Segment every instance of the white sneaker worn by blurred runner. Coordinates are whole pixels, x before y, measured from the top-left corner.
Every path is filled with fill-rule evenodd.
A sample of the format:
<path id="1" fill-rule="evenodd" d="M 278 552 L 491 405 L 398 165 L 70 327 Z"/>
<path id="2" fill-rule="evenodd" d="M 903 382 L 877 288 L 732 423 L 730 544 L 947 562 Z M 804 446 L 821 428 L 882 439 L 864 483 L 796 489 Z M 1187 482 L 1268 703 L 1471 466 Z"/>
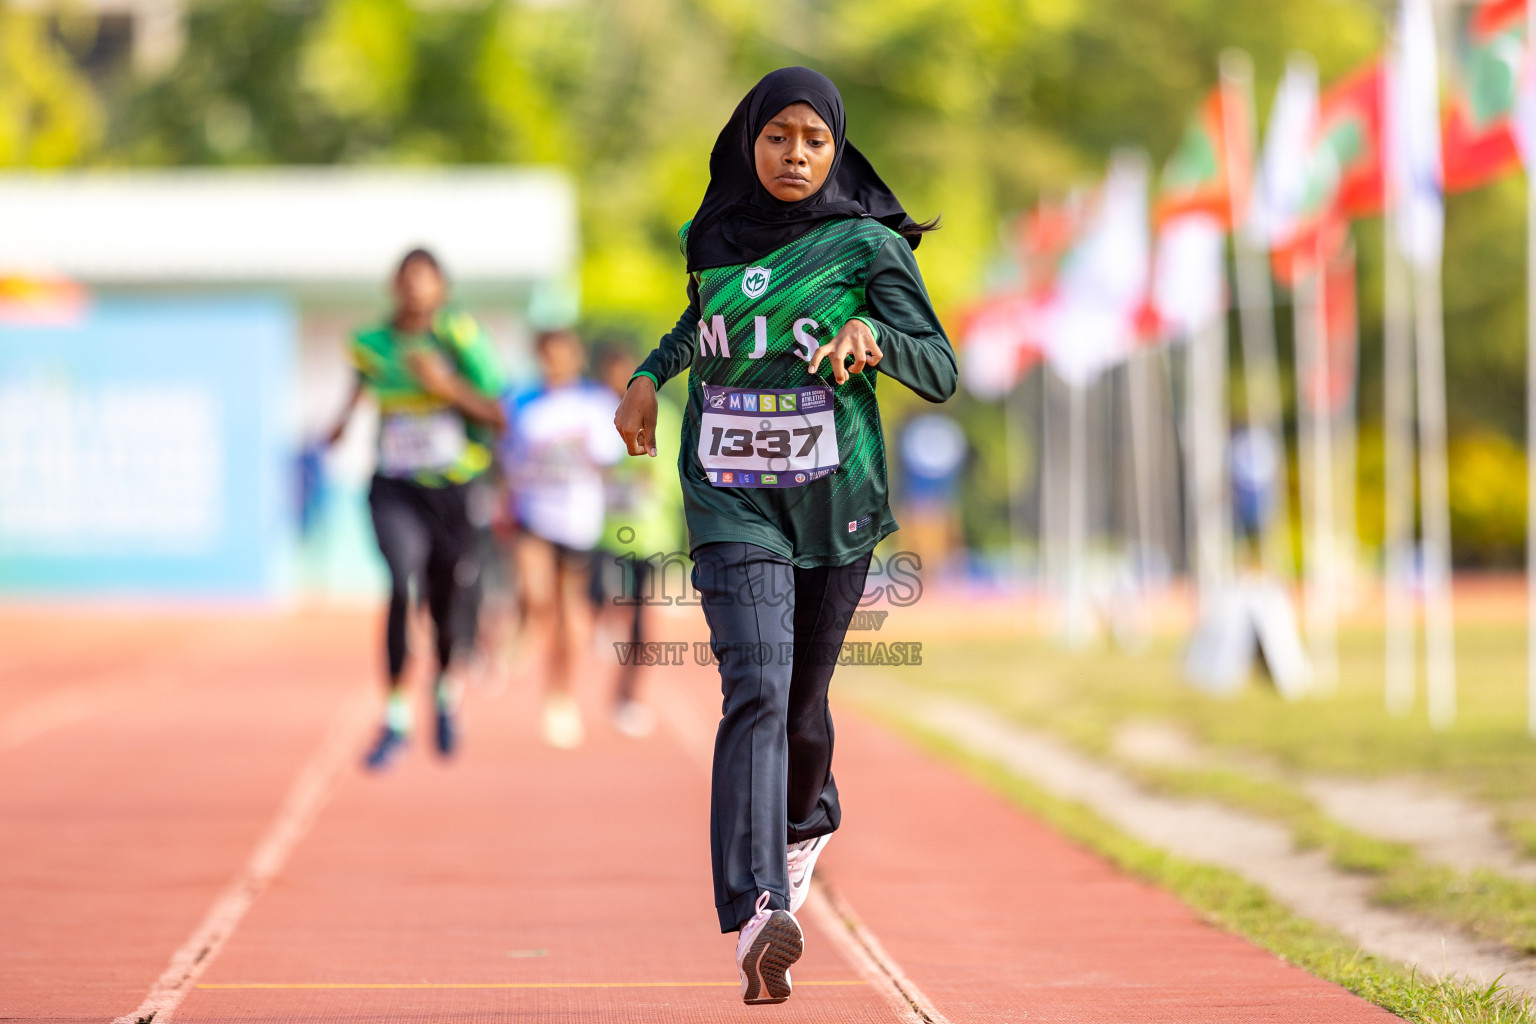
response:
<path id="1" fill-rule="evenodd" d="M 550 746 L 559 749 L 573 749 L 580 746 L 584 739 L 584 728 L 579 707 L 574 698 L 569 693 L 552 693 L 545 698 L 541 719 L 541 730 L 544 741 Z"/>
<path id="2" fill-rule="evenodd" d="M 788 999 L 792 990 L 788 968 L 802 956 L 804 944 L 803 934 L 793 914 L 785 910 L 770 910 L 766 907 L 771 894 L 764 892 L 757 901 L 755 914 L 740 931 L 736 954 L 743 1002 L 749 1005 L 781 1003 Z"/>
<path id="3" fill-rule="evenodd" d="M 790 844 L 787 849 L 790 913 L 798 913 L 809 894 L 812 875 L 816 861 L 833 834 L 829 833 L 812 839 Z"/>
<path id="4" fill-rule="evenodd" d="M 616 730 L 627 737 L 638 739 L 648 736 L 655 730 L 655 713 L 646 705 L 634 700 L 623 700 L 615 706 L 613 714 L 613 723 Z"/>

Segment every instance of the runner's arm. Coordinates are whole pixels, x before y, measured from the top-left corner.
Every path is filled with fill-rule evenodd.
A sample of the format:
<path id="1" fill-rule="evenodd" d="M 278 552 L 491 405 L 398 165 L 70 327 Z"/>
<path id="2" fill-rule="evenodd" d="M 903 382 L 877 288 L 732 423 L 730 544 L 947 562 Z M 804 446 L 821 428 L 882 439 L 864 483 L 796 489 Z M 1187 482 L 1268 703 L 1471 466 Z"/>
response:
<path id="1" fill-rule="evenodd" d="M 355 374 L 353 380 L 353 386 L 349 396 L 331 429 L 326 436 L 326 445 L 334 445 L 341 440 L 362 397 L 364 389 L 363 377 L 359 374 Z"/>
<path id="2" fill-rule="evenodd" d="M 454 370 L 441 355 L 434 351 L 421 350 L 410 355 L 408 361 L 411 371 L 423 389 L 438 398 L 451 404 L 467 418 L 500 432 L 506 428 L 505 411 L 496 399 L 483 393 L 466 378 Z"/>
<path id="3" fill-rule="evenodd" d="M 440 331 L 452 347 L 460 375 L 474 393 L 473 410 L 459 400 L 453 401 L 465 415 L 499 432 L 507 428 L 506 414 L 499 397 L 506 384 L 499 357 L 489 334 L 473 316 L 461 311 L 454 311 L 447 315 Z"/>
<path id="4" fill-rule="evenodd" d="M 959 377 L 955 353 L 929 300 L 912 250 L 903 239 L 892 237 L 872 262 L 866 284 L 866 303 L 873 316 L 864 319 L 873 331 L 882 356 L 878 363 L 879 371 L 894 378 L 930 402 L 943 402 L 954 395 Z"/>
<path id="5" fill-rule="evenodd" d="M 630 455 L 657 455 L 656 436 L 657 402 L 656 391 L 670 379 L 692 363 L 698 341 L 699 304 L 696 280 L 690 275 L 688 289 L 689 304 L 672 330 L 665 335 L 632 375 L 614 418 L 614 425 L 623 440 Z"/>

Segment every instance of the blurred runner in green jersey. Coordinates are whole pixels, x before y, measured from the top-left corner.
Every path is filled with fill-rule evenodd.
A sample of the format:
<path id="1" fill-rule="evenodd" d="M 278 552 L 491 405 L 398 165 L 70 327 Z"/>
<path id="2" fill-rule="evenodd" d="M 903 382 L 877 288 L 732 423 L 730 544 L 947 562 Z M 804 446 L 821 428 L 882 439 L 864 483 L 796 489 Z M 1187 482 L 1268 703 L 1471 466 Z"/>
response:
<path id="1" fill-rule="evenodd" d="M 607 473 L 607 513 L 593 574 L 593 597 L 598 616 L 622 634 L 613 716 L 615 729 L 628 736 L 640 739 L 654 729 L 654 713 L 638 699 L 639 654 L 651 635 L 646 628 L 647 606 L 654 603 L 663 566 L 684 559 L 682 524 L 682 494 L 675 468 L 657 459 L 624 459 Z M 636 360 L 623 347 L 600 348 L 594 362 L 596 379 L 613 390 L 615 407 L 635 370 Z M 669 399 L 658 399 L 657 433 L 667 438 L 681 432 L 681 410 Z"/>
<path id="2" fill-rule="evenodd" d="M 380 413 L 376 472 L 370 488 L 369 503 L 377 540 L 392 579 L 386 633 L 388 696 L 383 726 L 366 762 L 371 769 L 386 768 L 404 749 L 411 727 L 411 710 L 402 686 L 413 584 L 430 611 L 436 633 L 435 740 L 439 754 L 450 756 L 457 744 L 457 713 L 462 687 L 454 676 L 461 659 L 472 656 L 475 638 L 475 593 L 480 569 L 474 553 L 475 532 L 470 513 L 472 484 L 491 466 L 493 441 L 505 426 L 505 415 L 496 398 L 504 383 L 491 341 L 472 316 L 447 308 L 448 281 L 433 254 L 420 248 L 404 256 L 393 281 L 395 309 L 387 322 L 356 331 L 349 352 L 357 373 L 355 387 L 329 440 L 338 441 L 365 392 L 377 401 Z"/>

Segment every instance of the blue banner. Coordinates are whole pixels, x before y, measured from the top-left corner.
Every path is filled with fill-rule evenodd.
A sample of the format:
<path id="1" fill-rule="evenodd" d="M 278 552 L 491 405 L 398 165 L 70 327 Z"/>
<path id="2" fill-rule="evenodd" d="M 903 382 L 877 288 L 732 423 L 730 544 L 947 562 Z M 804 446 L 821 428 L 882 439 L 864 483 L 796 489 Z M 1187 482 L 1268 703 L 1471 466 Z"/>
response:
<path id="1" fill-rule="evenodd" d="M 69 595 L 267 598 L 281 593 L 293 549 L 294 513 L 288 409 L 294 386 L 295 317 L 285 301 L 263 297 L 101 300 L 70 323 L 48 326 L 0 325 L 0 592 Z"/>

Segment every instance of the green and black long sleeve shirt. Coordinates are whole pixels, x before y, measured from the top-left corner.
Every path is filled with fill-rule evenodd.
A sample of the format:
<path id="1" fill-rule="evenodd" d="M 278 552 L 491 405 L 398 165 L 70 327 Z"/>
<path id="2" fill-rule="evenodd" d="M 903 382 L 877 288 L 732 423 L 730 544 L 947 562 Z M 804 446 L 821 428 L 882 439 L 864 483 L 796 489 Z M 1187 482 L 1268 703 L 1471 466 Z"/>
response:
<path id="1" fill-rule="evenodd" d="M 689 307 L 636 371 L 660 387 L 687 367 L 688 390 L 678 463 L 692 550 L 711 542 L 742 541 L 760 545 L 804 567 L 848 564 L 863 555 L 898 527 L 889 507 L 884 440 L 875 392 L 878 378 L 889 375 L 929 401 L 941 402 L 953 395 L 957 380 L 956 357 L 932 307 L 910 246 L 902 237 L 871 218 L 828 221 L 754 264 L 703 270 L 689 277 Z M 713 485 L 700 457 L 700 428 L 705 412 L 705 389 L 793 389 L 815 384 L 831 387 L 839 466 L 836 471 L 798 486 L 738 487 Z M 855 317 L 869 324 L 884 355 L 877 368 L 833 385 L 829 360 L 815 376 L 808 372 L 810 355 Z"/>

